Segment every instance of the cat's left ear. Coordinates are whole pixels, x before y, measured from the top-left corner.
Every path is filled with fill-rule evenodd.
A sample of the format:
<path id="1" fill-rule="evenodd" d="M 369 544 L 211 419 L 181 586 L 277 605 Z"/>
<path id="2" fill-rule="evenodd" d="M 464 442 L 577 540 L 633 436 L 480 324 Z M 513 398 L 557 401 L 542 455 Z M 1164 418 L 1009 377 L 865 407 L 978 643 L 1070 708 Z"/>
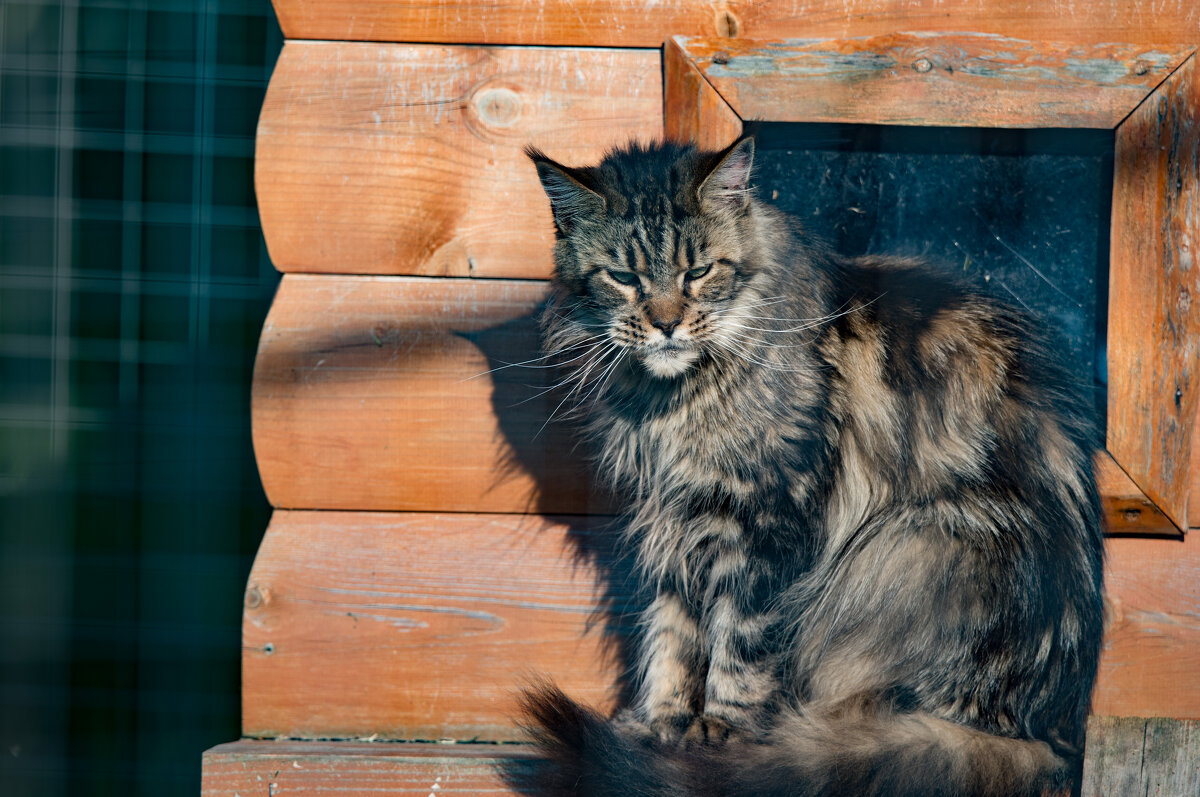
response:
<path id="1" fill-rule="evenodd" d="M 698 196 L 703 212 L 713 212 L 723 210 L 743 210 L 750 202 L 750 180 L 754 158 L 755 146 L 753 137 L 745 137 L 713 157 L 711 169 L 701 182 L 698 189 Z"/>
<path id="2" fill-rule="evenodd" d="M 606 201 L 602 196 L 584 185 L 586 178 L 583 172 L 559 164 L 547 157 L 537 149 L 530 147 L 525 150 L 526 154 L 535 164 L 540 181 L 551 203 L 554 220 L 560 234 L 567 235 L 571 232 L 579 219 L 591 216 L 601 216 L 606 210 Z"/>

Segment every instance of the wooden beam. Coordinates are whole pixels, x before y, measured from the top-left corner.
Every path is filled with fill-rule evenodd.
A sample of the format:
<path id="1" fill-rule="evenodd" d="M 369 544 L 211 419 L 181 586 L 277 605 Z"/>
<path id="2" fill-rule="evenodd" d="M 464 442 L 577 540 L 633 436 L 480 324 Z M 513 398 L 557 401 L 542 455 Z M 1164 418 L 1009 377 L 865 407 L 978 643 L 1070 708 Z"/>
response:
<path id="1" fill-rule="evenodd" d="M 992 35 L 916 33 L 834 40 L 769 41 L 674 38 L 677 47 L 741 118 L 789 122 L 826 122 L 928 126 L 1113 128 L 1191 53 L 1192 45 L 1171 47 L 1125 44 L 1082 45 L 1023 40 Z"/>
<path id="2" fill-rule="evenodd" d="M 298 742 L 245 740 L 216 746 L 203 755 L 201 793 L 203 797 L 304 794 L 355 797 L 385 793 L 391 797 L 416 797 L 487 794 L 496 796 L 536 794 L 536 766 L 529 749 L 522 746 L 472 744 L 397 744 L 354 742 Z M 507 785 L 501 775 L 501 767 L 512 775 L 514 782 Z"/>
<path id="3" fill-rule="evenodd" d="M 901 30 L 942 31 L 977 31 L 1022 38 L 1087 42 L 1190 42 L 1200 28 L 1200 12 L 1193 0 L 1160 0 L 1153 4 L 1123 0 L 941 0 L 786 0 L 768 3 L 751 0 L 664 0 L 651 4 L 628 0 L 500 0 L 484 3 L 473 0 L 444 0 L 435 4 L 416 0 L 273 0 L 285 36 L 300 39 L 629 47 L 657 47 L 671 35 L 764 38 L 839 38 L 879 35 Z"/>
<path id="4" fill-rule="evenodd" d="M 516 689 L 534 675 L 549 675 L 580 700 L 608 706 L 618 693 L 613 676 L 623 670 L 623 638 L 601 612 L 606 603 L 627 610 L 628 594 L 610 594 L 617 583 L 631 589 L 630 574 L 612 575 L 614 539 L 597 529 L 604 521 L 507 515 L 293 512 L 277 511 L 263 540 L 247 588 L 243 628 L 243 733 L 248 736 L 346 738 L 375 735 L 393 739 L 513 740 L 521 737 L 513 723 Z"/>
<path id="5" fill-rule="evenodd" d="M 662 133 L 660 54 L 652 51 L 512 48 L 288 42 L 279 58 L 264 103 L 257 136 L 256 187 L 263 230 L 272 260 L 281 271 L 545 278 L 550 274 L 553 231 L 548 203 L 523 148 L 531 144 L 570 164 L 595 163 L 606 149 L 634 138 L 657 139 Z"/>
<path id="6" fill-rule="evenodd" d="M 550 371 L 540 366 L 535 313 L 547 286 L 538 282 L 290 276 L 284 277 L 263 329 L 256 362 L 252 398 L 253 439 L 259 469 L 268 498 L 275 506 L 288 508 L 590 513 L 607 506 L 591 491 L 582 455 L 566 456 L 576 445 L 566 425 L 548 422 L 559 400 L 546 392 Z"/>
<path id="7" fill-rule="evenodd" d="M 514 689 L 531 675 L 549 673 L 574 697 L 602 706 L 614 706 L 628 666 L 627 635 L 635 602 L 628 562 L 616 559 L 614 535 L 583 519 L 506 515 L 276 511 L 249 579 L 243 628 L 243 726 L 246 736 L 330 738 L 378 737 L 404 739 L 512 740 L 520 737 L 512 725 Z M 1123 538 L 1108 540 L 1108 629 L 1093 711 L 1107 714 L 1200 718 L 1200 691 L 1189 687 L 1200 661 L 1200 535 L 1183 540 Z"/>
<path id="8" fill-rule="evenodd" d="M 1189 534 L 1182 539 L 1109 538 L 1106 543 L 1106 641 L 1092 707 L 1095 714 L 1126 716 L 1153 716 L 1200 719 L 1200 691 L 1193 683 L 1200 666 L 1200 535 Z"/>
<path id="9" fill-rule="evenodd" d="M 1197 481 L 1192 450 L 1200 404 L 1200 219 L 1200 77 L 1194 56 L 1162 85 L 1117 129 L 1111 240 L 1108 340 L 1108 450 L 1139 487 L 1181 529 L 1188 528 L 1189 502 L 1200 501 L 1200 495 L 1189 495 Z"/>
<path id="10" fill-rule="evenodd" d="M 300 792 L 312 795 L 368 795 L 381 792 L 418 797 L 453 794 L 536 795 L 538 766 L 526 745 L 410 744 L 244 740 L 211 748 L 203 756 L 202 797 Z M 1092 716 L 1089 720 L 1087 748 L 1081 797 L 1154 794 L 1158 797 L 1194 797 L 1200 787 L 1200 768 L 1193 765 L 1200 755 L 1200 723 L 1189 721 Z M 498 775 L 502 769 L 512 779 L 507 783 Z"/>
<path id="11" fill-rule="evenodd" d="M 671 39 L 664 44 L 664 134 L 667 139 L 683 143 L 694 143 L 701 149 L 720 150 L 737 140 L 742 133 L 742 121 L 696 68 L 695 64 L 681 48 L 676 39 Z"/>

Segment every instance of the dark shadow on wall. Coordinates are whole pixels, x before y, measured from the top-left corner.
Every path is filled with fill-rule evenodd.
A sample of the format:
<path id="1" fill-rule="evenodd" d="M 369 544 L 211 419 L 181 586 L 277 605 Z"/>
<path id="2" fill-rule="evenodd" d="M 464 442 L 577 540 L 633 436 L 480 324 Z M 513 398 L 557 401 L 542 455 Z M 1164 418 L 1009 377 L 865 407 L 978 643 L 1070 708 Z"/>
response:
<path id="1" fill-rule="evenodd" d="M 619 500 L 591 477 L 588 465 L 590 447 L 575 433 L 575 420 L 567 411 L 573 402 L 561 388 L 555 390 L 556 372 L 540 359 L 537 311 L 493 327 L 460 335 L 474 344 L 486 356 L 493 386 L 492 408 L 509 451 L 495 478 L 500 482 L 519 472 L 527 474 L 535 481 L 529 511 L 550 515 L 567 524 L 576 564 L 594 573 L 601 595 L 592 624 L 601 631 L 607 653 L 619 673 L 633 673 L 632 632 L 646 597 L 638 592 L 632 559 L 623 551 Z M 621 677 L 618 682 L 617 704 L 624 705 L 631 699 L 631 677 Z"/>

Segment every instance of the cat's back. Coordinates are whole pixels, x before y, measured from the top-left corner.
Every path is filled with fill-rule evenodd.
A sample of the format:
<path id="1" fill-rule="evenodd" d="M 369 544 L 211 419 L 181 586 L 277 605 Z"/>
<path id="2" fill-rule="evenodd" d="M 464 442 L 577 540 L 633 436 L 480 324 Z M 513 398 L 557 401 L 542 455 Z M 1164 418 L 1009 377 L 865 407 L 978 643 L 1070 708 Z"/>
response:
<path id="1" fill-rule="evenodd" d="M 841 262 L 833 301 L 847 309 L 830 328 L 822 349 L 835 374 L 832 399 L 842 420 L 843 442 L 886 472 L 880 475 L 910 493 L 936 493 L 948 487 L 1009 477 L 1025 457 L 1032 462 L 1055 460 L 1069 462 L 1072 470 L 1085 472 L 1091 419 L 1085 395 L 1062 366 L 1050 340 L 1030 315 L 913 259 L 866 257 Z"/>

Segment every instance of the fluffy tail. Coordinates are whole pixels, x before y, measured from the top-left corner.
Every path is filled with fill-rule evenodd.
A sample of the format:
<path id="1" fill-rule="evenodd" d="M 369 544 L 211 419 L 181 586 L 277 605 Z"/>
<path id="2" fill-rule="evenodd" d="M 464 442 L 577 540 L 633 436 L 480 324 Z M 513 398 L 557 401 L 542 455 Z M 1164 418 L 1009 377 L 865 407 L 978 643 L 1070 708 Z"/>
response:
<path id="1" fill-rule="evenodd" d="M 866 703 L 786 715 L 759 741 L 731 741 L 717 747 L 686 748 L 680 744 L 657 742 L 631 722 L 611 721 L 571 700 L 556 687 L 545 685 L 525 692 L 523 703 L 531 734 L 547 760 L 538 793 L 554 795 L 637 795 L 645 797 L 733 797 L 740 795 L 770 797 L 1037 797 L 1068 789 L 1069 766 L 1044 743 L 999 737 L 920 713 L 900 714 Z"/>

